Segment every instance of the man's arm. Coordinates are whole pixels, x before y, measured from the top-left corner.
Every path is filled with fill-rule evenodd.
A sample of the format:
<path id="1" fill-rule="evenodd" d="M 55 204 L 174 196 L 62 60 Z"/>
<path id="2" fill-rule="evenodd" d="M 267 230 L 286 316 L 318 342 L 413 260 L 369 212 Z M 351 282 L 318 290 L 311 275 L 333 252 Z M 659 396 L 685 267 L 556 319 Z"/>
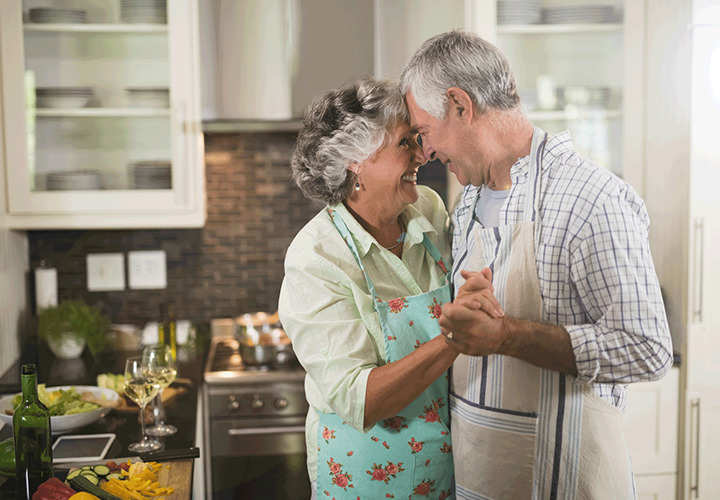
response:
<path id="1" fill-rule="evenodd" d="M 570 336 L 564 327 L 549 325 L 507 316 L 492 318 L 481 309 L 474 309 L 458 304 L 449 303 L 444 305 L 440 322 L 443 335 L 453 332 L 452 339 L 447 341 L 450 346 L 465 354 L 479 356 L 494 354 L 501 354 L 518 358 L 535 365 L 575 376 L 577 372 Z"/>
<path id="2" fill-rule="evenodd" d="M 492 319 L 482 311 L 454 304 L 445 304 L 440 322 L 443 334 L 453 333 L 451 344 L 461 352 L 472 355 L 504 354 L 522 359 L 533 364 L 576 376 L 581 382 L 624 383 L 656 379 L 662 376 L 672 364 L 671 340 L 647 239 L 647 215 L 641 205 L 635 205 L 620 197 L 611 197 L 588 220 L 583 233 L 571 249 L 571 278 L 578 292 L 578 299 L 587 322 L 581 324 L 549 325 L 516 318 Z"/>

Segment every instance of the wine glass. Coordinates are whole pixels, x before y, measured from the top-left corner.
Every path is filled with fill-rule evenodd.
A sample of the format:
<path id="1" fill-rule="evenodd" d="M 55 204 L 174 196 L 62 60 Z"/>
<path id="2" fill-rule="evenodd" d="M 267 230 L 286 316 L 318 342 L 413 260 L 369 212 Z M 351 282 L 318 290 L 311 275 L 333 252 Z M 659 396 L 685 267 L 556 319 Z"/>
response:
<path id="1" fill-rule="evenodd" d="M 158 394 L 153 400 L 153 415 L 155 418 L 155 425 L 147 429 L 148 434 L 154 436 L 165 436 L 174 434 L 178 431 L 175 426 L 164 423 L 166 413 L 162 403 L 162 393 L 164 389 L 170 386 L 176 377 L 177 371 L 175 362 L 172 355 L 171 347 L 164 344 L 148 345 L 143 351 L 143 363 L 148 367 L 149 373 L 153 376 L 157 383 L 158 389 Z"/>
<path id="2" fill-rule="evenodd" d="M 148 438 L 145 431 L 145 420 L 144 416 L 146 404 L 157 395 L 158 389 L 157 383 L 147 366 L 143 364 L 143 359 L 140 355 L 133 357 L 129 357 L 126 361 L 124 377 L 124 391 L 126 396 L 140 406 L 140 418 L 142 434 L 142 438 L 140 442 L 131 443 L 128 447 L 129 451 L 142 453 L 159 449 L 161 445 L 158 441 Z"/>

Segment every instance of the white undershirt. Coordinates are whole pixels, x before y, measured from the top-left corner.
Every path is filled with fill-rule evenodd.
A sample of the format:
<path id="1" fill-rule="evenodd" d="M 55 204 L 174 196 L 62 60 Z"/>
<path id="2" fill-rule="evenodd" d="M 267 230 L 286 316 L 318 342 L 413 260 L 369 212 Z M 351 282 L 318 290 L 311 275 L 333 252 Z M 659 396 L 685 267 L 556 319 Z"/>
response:
<path id="1" fill-rule="evenodd" d="M 499 217 L 501 208 L 504 202 L 510 193 L 510 189 L 497 191 L 485 186 L 480 195 L 476 204 L 474 215 L 477 220 L 485 227 L 495 227 L 499 226 Z"/>

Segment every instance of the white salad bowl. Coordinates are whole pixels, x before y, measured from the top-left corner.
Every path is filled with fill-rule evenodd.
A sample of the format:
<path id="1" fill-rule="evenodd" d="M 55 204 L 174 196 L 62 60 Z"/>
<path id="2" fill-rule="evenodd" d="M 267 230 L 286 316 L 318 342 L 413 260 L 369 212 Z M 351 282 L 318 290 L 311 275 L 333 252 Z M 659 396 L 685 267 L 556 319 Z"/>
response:
<path id="1" fill-rule="evenodd" d="M 91 411 L 71 415 L 51 416 L 51 430 L 53 435 L 62 434 L 82 427 L 90 424 L 98 420 L 109 412 L 111 408 L 100 407 Z M 79 394 L 87 391 L 92 393 L 95 398 L 113 401 L 120 399 L 118 393 L 110 389 L 102 388 L 95 386 L 70 385 L 64 386 L 46 387 L 46 391 L 51 392 L 59 390 L 67 390 L 74 387 Z M 12 400 L 15 394 L 0 397 L 0 421 L 8 425 L 12 426 L 12 416 L 5 411 L 13 411 Z"/>

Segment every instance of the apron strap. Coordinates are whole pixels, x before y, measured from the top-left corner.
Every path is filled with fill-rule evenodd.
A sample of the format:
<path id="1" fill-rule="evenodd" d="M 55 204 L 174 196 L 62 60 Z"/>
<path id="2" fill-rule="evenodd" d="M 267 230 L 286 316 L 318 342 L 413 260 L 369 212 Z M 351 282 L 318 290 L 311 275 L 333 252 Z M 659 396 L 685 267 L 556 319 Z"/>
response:
<path id="1" fill-rule="evenodd" d="M 375 302 L 384 302 L 376 292 L 373 283 L 365 269 L 352 236 L 344 221 L 338 212 L 329 207 L 327 209 L 328 215 L 338 231 L 345 241 L 359 266 L 365 278 L 371 295 L 375 297 Z M 444 273 L 446 285 L 449 282 L 449 272 L 440 252 L 425 233 L 423 233 L 423 243 L 426 249 L 431 256 Z"/>
<path id="2" fill-rule="evenodd" d="M 543 157 L 545 153 L 545 149 L 548 139 L 548 134 L 535 126 L 533 137 L 530 158 L 530 163 L 529 180 L 524 213 L 524 220 L 529 220 L 534 222 L 534 245 L 537 253 L 540 238 L 541 221 L 539 215 L 541 203 L 541 184 Z"/>
<path id="3" fill-rule="evenodd" d="M 528 179 L 528 186 L 523 213 L 523 220 L 527 222 L 532 221 L 538 223 L 538 217 L 541 198 L 541 189 L 542 159 L 547 141 L 548 134 L 537 127 L 534 127 L 530 156 L 530 161 Z"/>

